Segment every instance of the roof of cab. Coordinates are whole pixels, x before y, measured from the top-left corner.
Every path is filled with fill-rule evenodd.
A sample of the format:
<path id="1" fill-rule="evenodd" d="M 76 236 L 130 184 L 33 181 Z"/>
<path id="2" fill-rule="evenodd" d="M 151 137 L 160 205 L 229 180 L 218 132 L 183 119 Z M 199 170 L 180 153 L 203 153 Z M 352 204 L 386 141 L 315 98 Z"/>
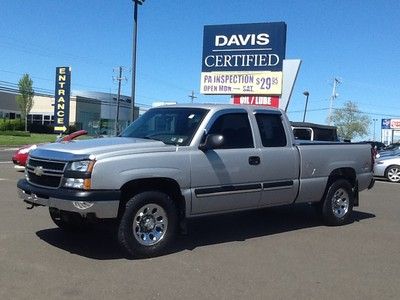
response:
<path id="1" fill-rule="evenodd" d="M 282 110 L 274 107 L 259 106 L 247 105 L 226 104 L 206 103 L 200 104 L 196 103 L 197 104 L 179 104 L 165 105 L 152 108 L 151 109 L 177 108 L 199 108 L 217 111 L 225 109 L 245 110 L 249 112 L 253 112 L 259 110 L 273 111 L 276 112 L 278 111 L 283 112 Z"/>

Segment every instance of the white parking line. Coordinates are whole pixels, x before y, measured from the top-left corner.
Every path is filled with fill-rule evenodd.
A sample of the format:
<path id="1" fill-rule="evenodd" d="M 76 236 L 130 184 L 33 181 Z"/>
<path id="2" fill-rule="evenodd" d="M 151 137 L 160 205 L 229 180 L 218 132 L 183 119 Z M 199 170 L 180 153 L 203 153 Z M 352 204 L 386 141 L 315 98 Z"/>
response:
<path id="1" fill-rule="evenodd" d="M 15 151 L 19 149 L 20 148 L 4 148 L 0 149 L 0 151 Z"/>
<path id="2" fill-rule="evenodd" d="M 14 163 L 12 161 L 0 161 L 0 164 L 5 164 Z"/>

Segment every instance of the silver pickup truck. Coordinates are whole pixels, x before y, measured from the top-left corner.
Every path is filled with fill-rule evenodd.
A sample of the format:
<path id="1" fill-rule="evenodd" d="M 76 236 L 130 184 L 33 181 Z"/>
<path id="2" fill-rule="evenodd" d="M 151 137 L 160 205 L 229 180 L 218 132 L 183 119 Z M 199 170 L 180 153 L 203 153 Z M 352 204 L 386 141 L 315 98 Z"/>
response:
<path id="1" fill-rule="evenodd" d="M 313 203 L 319 210 L 326 225 L 340 225 L 350 221 L 353 207 L 359 204 L 358 192 L 373 187 L 371 145 L 344 143 L 302 143 L 294 139 L 290 124 L 284 112 L 278 109 L 227 105 L 176 105 L 151 109 L 133 123 L 118 137 L 65 142 L 44 145 L 31 152 L 26 168 L 25 177 L 18 182 L 19 197 L 32 206 L 48 206 L 53 221 L 62 229 L 80 229 L 89 219 L 114 218 L 118 221 L 118 239 L 122 247 L 130 254 L 136 256 L 152 256 L 160 254 L 172 241 L 187 219 L 194 217 L 297 203 Z"/>

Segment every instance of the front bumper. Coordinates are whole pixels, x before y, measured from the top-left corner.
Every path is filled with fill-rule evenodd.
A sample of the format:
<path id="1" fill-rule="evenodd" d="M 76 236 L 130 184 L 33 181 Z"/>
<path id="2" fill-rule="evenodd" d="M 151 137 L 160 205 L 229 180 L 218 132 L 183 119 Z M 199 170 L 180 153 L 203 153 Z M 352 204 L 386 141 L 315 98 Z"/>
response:
<path id="1" fill-rule="evenodd" d="M 385 173 L 386 169 L 388 166 L 387 164 L 379 164 L 375 163 L 374 170 L 374 176 L 383 177 L 385 177 Z"/>
<path id="2" fill-rule="evenodd" d="M 62 188 L 56 189 L 48 189 L 35 186 L 31 184 L 25 179 L 20 179 L 17 184 L 18 190 L 18 196 L 26 202 L 35 206 L 46 206 L 72 212 L 76 212 L 82 215 L 93 214 L 98 218 L 116 218 L 118 214 L 120 191 L 116 190 L 100 190 L 86 191 Z"/>

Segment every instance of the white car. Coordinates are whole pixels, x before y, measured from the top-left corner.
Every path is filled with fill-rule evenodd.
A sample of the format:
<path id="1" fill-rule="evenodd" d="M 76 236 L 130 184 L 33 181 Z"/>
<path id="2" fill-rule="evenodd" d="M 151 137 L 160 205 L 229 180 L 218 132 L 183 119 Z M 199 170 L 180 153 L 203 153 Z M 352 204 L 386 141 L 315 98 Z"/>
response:
<path id="1" fill-rule="evenodd" d="M 400 154 L 396 154 L 398 155 L 388 156 L 383 156 L 377 159 L 374 166 L 374 176 L 385 177 L 390 181 L 393 182 L 400 182 Z"/>

